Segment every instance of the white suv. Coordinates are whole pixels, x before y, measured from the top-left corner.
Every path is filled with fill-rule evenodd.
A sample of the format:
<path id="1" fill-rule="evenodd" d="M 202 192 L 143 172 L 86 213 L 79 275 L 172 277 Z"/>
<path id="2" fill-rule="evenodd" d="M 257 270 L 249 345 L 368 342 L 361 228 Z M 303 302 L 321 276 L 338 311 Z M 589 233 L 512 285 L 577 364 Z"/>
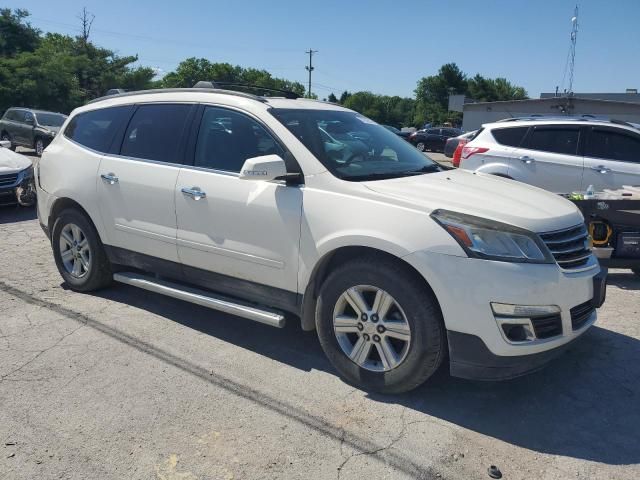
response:
<path id="1" fill-rule="evenodd" d="M 597 191 L 607 188 L 617 189 L 625 185 L 640 185 L 640 129 L 634 124 L 585 116 L 577 118 L 560 118 L 540 117 L 525 119 L 511 119 L 483 125 L 476 135 L 462 149 L 460 168 L 506 177 L 558 193 L 568 193 L 587 189 L 592 184 Z"/>
<path id="2" fill-rule="evenodd" d="M 51 242 L 57 267 L 70 289 L 88 291 L 107 286 L 114 280 L 279 327 L 287 317 L 299 317 L 303 330 L 317 330 L 323 348 L 333 365 L 350 383 L 384 392 L 406 391 L 424 382 L 449 356 L 451 373 L 460 377 L 488 379 L 509 378 L 540 367 L 593 325 L 605 290 L 597 259 L 591 254 L 581 214 L 573 204 L 553 194 L 498 178 L 442 168 L 396 135 L 363 116 L 336 105 L 303 99 L 265 98 L 226 90 L 197 88 L 128 93 L 105 98 L 75 110 L 36 166 L 39 219 Z"/>

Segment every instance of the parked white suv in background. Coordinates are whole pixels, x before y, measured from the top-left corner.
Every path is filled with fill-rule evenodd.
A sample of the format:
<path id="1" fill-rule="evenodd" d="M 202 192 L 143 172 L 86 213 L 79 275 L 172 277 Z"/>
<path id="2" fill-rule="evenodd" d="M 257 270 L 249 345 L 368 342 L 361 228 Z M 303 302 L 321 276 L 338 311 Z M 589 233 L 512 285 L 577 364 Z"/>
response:
<path id="1" fill-rule="evenodd" d="M 607 188 L 615 189 L 627 185 L 640 185 L 640 130 L 636 124 L 600 119 L 586 116 L 577 118 L 539 117 L 507 120 L 483 125 L 476 135 L 462 149 L 460 168 L 507 177 L 557 193 L 568 193 L 587 189 L 592 184 L 597 191 Z"/>
<path id="2" fill-rule="evenodd" d="M 300 317 L 303 330 L 317 330 L 322 347 L 340 374 L 354 385 L 385 392 L 407 391 L 427 380 L 448 356 L 452 375 L 483 379 L 510 378 L 538 368 L 591 327 L 604 294 L 604 278 L 590 248 L 582 217 L 575 205 L 553 194 L 495 177 L 442 168 L 390 131 L 353 111 L 328 103 L 292 98 L 268 98 L 217 89 L 196 88 L 128 93 L 105 98 L 75 110 L 36 165 L 39 222 L 50 238 L 57 267 L 71 290 L 88 291 L 107 286 L 114 280 L 279 327 L 288 316 Z M 327 142 L 323 131 L 335 132 L 335 138 Z"/>

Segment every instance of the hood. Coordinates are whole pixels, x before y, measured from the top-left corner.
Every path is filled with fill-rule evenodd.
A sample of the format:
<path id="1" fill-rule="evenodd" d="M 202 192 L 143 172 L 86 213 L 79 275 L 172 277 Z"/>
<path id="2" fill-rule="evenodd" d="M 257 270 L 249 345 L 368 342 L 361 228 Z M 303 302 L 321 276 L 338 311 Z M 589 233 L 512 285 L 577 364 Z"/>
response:
<path id="1" fill-rule="evenodd" d="M 558 195 L 515 181 L 486 174 L 479 174 L 461 170 L 452 170 L 436 173 L 386 180 L 365 182 L 366 187 L 380 194 L 398 199 L 426 209 L 428 213 L 438 208 L 472 215 L 505 223 L 539 233 L 563 229 L 582 223 L 584 220 L 581 213 L 573 203 Z"/>
<path id="2" fill-rule="evenodd" d="M 32 165 L 31 160 L 27 157 L 14 152 L 6 148 L 0 147 L 0 175 L 15 173 L 25 169 Z"/>

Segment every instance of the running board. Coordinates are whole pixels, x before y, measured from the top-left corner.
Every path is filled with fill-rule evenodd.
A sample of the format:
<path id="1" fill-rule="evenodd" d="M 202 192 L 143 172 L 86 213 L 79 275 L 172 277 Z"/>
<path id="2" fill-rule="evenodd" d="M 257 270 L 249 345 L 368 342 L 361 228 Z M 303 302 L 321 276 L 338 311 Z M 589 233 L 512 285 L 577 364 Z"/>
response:
<path id="1" fill-rule="evenodd" d="M 276 311 L 259 308 L 242 303 L 232 299 L 186 286 L 131 272 L 122 272 L 113 274 L 114 281 L 123 283 L 157 293 L 237 316 L 279 328 L 285 327 L 285 318 L 283 314 Z"/>

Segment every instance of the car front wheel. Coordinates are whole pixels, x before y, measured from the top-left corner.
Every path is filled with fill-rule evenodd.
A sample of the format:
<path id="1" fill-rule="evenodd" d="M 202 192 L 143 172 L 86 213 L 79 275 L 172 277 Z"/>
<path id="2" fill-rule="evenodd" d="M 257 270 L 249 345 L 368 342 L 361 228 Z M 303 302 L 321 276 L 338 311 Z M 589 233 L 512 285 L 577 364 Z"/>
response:
<path id="1" fill-rule="evenodd" d="M 348 382 L 365 389 L 385 393 L 399 393 L 414 389 L 425 381 L 438 369 L 445 355 L 446 349 L 444 326 L 439 308 L 433 295 L 423 282 L 410 273 L 408 269 L 389 260 L 372 257 L 352 261 L 340 267 L 330 274 L 323 284 L 318 300 L 316 315 L 316 324 L 321 345 L 332 364 Z"/>
<path id="2" fill-rule="evenodd" d="M 11 139 L 9 135 L 5 133 L 1 135 L 1 140 L 11 142 Z M 11 143 L 10 150 L 15 151 L 16 147 L 13 143 Z"/>
<path id="3" fill-rule="evenodd" d="M 71 208 L 62 212 L 56 221 L 52 230 L 52 246 L 56 265 L 63 279 L 72 290 L 84 292 L 99 289 L 109 285 L 112 280 L 111 266 L 95 228 L 84 214 Z"/>

